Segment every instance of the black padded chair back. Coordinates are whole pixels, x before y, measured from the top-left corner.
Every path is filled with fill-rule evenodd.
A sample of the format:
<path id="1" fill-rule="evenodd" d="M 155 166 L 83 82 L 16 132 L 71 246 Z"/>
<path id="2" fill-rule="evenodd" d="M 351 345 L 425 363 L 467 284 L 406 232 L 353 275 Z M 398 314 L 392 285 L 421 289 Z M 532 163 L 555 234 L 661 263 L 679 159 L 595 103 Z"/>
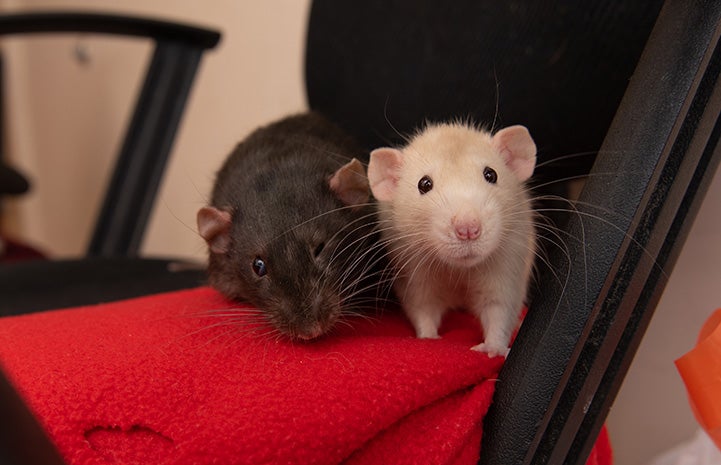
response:
<path id="1" fill-rule="evenodd" d="M 465 0 L 449 2 L 440 0 L 370 0 L 365 2 L 316 0 L 312 5 L 308 31 L 305 70 L 309 105 L 344 125 L 369 148 L 402 143 L 401 134 L 406 136 L 425 122 L 470 117 L 474 122 L 498 128 L 519 123 L 529 127 L 539 149 L 539 163 L 558 156 L 591 152 L 589 156 L 578 156 L 565 163 L 555 163 L 539 168 L 534 179 L 559 178 L 588 171 L 608 129 L 663 2 L 659 0 L 633 2 L 598 0 L 583 1 L 529 0 L 517 2 Z"/>

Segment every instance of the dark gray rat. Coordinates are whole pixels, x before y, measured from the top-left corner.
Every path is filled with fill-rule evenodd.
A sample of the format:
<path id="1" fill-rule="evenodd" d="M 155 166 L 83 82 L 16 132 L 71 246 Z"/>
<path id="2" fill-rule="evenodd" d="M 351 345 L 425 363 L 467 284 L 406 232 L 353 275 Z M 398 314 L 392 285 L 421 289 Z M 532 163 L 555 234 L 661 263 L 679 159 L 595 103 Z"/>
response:
<path id="1" fill-rule="evenodd" d="M 376 209 L 370 198 L 370 189 L 363 164 L 359 160 L 368 157 L 345 132 L 317 113 L 310 112 L 286 118 L 258 129 L 237 145 L 218 173 L 209 205 L 200 209 L 197 216 L 199 232 L 209 246 L 209 283 L 231 299 L 249 302 L 259 309 L 277 330 L 293 339 L 309 340 L 327 333 L 341 316 L 361 311 L 375 285 L 374 269 L 379 257 Z"/>

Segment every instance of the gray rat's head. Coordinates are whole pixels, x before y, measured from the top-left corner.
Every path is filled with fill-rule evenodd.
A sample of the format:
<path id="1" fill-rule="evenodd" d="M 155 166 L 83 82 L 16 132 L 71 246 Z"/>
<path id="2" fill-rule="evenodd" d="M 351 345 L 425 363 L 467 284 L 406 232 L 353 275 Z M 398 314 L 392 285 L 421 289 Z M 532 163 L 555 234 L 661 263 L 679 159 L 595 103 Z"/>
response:
<path id="1" fill-rule="evenodd" d="M 369 202 L 369 189 L 363 166 L 355 158 L 330 174 L 307 176 L 297 170 L 293 173 L 277 173 L 262 181 L 263 185 L 248 189 L 236 205 L 218 205 L 203 207 L 198 214 L 199 232 L 209 245 L 209 279 L 211 284 L 232 299 L 248 301 L 261 310 L 275 329 L 294 339 L 310 340 L 328 332 L 342 315 L 354 311 L 355 303 L 371 272 L 374 247 L 378 246 L 375 230 L 375 209 Z M 280 187 L 272 184 L 279 179 L 284 179 Z M 298 178 L 297 182 L 288 182 L 294 175 Z"/>

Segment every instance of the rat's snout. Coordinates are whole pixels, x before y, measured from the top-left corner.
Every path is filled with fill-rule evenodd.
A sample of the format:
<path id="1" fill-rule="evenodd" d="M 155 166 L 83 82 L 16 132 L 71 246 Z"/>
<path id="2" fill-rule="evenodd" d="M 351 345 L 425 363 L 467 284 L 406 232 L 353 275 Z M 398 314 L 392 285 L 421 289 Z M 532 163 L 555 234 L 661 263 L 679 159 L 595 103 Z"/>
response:
<path id="1" fill-rule="evenodd" d="M 481 233 L 481 223 L 479 219 L 474 217 L 460 216 L 455 216 L 452 220 L 452 225 L 457 238 L 464 241 L 477 239 Z"/>

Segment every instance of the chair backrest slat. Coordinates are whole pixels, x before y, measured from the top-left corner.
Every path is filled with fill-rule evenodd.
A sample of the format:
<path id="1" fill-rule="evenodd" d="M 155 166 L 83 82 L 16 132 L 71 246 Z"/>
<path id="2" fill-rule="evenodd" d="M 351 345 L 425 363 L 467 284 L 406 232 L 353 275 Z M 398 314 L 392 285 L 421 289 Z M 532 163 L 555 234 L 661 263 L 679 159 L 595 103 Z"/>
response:
<path id="1" fill-rule="evenodd" d="M 95 228 L 88 251 L 88 256 L 132 256 L 137 255 L 161 179 L 203 50 L 186 46 L 177 42 L 163 42 L 157 43 L 150 65 L 131 120 Z"/>

